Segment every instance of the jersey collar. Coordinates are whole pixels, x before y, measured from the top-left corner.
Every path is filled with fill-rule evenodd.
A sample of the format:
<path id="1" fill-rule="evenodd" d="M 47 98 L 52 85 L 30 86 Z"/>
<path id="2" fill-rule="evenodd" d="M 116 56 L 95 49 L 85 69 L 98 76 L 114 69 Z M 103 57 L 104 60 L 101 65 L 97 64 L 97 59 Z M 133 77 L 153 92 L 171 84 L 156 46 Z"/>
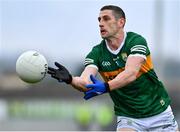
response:
<path id="1" fill-rule="evenodd" d="M 119 53 L 123 46 L 124 45 L 127 34 L 128 33 L 124 32 L 124 37 L 122 43 L 121 43 L 119 48 L 116 50 L 111 50 L 107 43 L 106 39 L 105 42 L 105 43 L 108 50 L 113 54 L 117 55 Z"/>

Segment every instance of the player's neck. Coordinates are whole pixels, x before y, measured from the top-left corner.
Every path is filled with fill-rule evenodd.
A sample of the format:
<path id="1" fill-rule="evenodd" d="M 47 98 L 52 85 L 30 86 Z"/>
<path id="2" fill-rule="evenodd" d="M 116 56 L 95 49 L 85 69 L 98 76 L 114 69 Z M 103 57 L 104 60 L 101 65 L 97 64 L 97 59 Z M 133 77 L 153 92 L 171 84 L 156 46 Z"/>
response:
<path id="1" fill-rule="evenodd" d="M 124 31 L 121 32 L 114 37 L 107 39 L 106 38 L 107 42 L 107 43 L 110 49 L 113 50 L 117 50 L 119 48 L 123 41 L 124 37 Z"/>

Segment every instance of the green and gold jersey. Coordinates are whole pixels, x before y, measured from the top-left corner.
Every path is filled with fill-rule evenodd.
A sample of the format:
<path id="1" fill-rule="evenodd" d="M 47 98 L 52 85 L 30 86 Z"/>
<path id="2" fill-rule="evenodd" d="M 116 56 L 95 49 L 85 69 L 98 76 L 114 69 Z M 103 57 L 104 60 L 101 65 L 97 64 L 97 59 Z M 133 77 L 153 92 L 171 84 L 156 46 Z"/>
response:
<path id="1" fill-rule="evenodd" d="M 113 79 L 120 73 L 125 70 L 125 64 L 128 56 L 131 55 L 144 57 L 147 61 L 142 65 L 140 70 L 135 81 L 129 84 L 122 88 L 117 89 L 110 92 L 110 95 L 114 103 L 115 114 L 121 116 L 125 116 L 137 118 L 149 117 L 160 113 L 164 111 L 170 103 L 170 99 L 163 85 L 159 80 L 153 68 L 152 60 L 151 59 L 151 55 L 145 39 L 141 36 L 135 33 L 131 32 L 127 32 L 125 40 L 123 45 L 120 50 L 117 54 L 112 53 L 108 48 L 104 39 L 99 45 L 95 46 L 92 50 L 87 56 L 85 60 L 85 66 L 93 66 L 97 67 L 99 72 L 103 78 L 107 82 Z"/>

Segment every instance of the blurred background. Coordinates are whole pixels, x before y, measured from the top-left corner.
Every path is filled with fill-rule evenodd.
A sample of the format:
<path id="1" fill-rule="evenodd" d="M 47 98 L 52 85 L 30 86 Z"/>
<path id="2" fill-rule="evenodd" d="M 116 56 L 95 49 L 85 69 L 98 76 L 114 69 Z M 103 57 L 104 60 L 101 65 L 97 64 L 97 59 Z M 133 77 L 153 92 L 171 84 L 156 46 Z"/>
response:
<path id="1" fill-rule="evenodd" d="M 180 0 L 91 0 L 25 0 L 0 0 L 0 130 L 69 130 L 116 130 L 116 118 L 113 112 L 113 105 L 109 95 L 102 95 L 87 101 L 83 100 L 83 94 L 75 90 L 70 86 L 59 83 L 48 76 L 43 80 L 36 84 L 28 84 L 21 81 L 18 77 L 15 71 L 15 66 L 17 58 L 25 51 L 30 50 L 36 50 L 43 54 L 47 59 L 50 66 L 53 66 L 53 62 L 57 61 L 65 65 L 73 75 L 79 75 L 84 68 L 83 63 L 84 58 L 94 45 L 98 44 L 101 40 L 99 33 L 98 20 L 99 10 L 103 5 L 112 4 L 122 7 L 126 14 L 127 20 L 125 30 L 136 32 L 144 36 L 147 41 L 152 54 L 155 69 L 160 79 L 165 85 L 172 99 L 172 107 L 177 121 L 180 123 L 180 58 Z"/>

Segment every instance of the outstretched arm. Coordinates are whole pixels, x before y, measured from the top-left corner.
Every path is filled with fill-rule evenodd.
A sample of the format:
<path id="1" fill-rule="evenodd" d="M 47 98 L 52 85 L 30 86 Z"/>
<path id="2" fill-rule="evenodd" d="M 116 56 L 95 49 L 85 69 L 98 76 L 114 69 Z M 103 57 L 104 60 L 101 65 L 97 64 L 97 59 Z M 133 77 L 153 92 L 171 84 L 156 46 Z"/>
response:
<path id="1" fill-rule="evenodd" d="M 93 83 L 94 84 L 89 84 L 85 86 L 88 88 L 92 88 L 86 92 L 85 93 L 84 99 L 89 99 L 95 96 L 103 94 L 119 88 L 121 88 L 136 80 L 137 76 L 142 65 L 145 61 L 145 59 L 141 57 L 135 56 L 129 56 L 126 63 L 125 70 L 117 75 L 113 80 L 106 82 L 105 82 L 98 80 L 92 75 L 90 77 Z"/>
<path id="2" fill-rule="evenodd" d="M 85 68 L 80 77 L 73 77 L 65 67 L 57 62 L 55 62 L 55 65 L 57 68 L 48 67 L 48 74 L 50 74 L 52 78 L 54 78 L 58 80 L 60 82 L 64 82 L 68 84 L 70 84 L 76 89 L 83 92 L 87 91 L 87 87 L 86 89 L 85 85 L 91 83 L 89 78 L 90 74 L 95 75 L 97 74 L 98 70 L 96 68 L 88 66 Z"/>
<path id="3" fill-rule="evenodd" d="M 98 71 L 97 69 L 93 67 L 88 66 L 86 67 L 85 68 L 80 77 L 73 77 L 71 84 L 73 87 L 80 91 L 84 92 L 88 90 L 85 86 L 86 85 L 91 83 L 90 79 L 89 78 L 91 74 L 94 75 L 96 75 Z"/>

